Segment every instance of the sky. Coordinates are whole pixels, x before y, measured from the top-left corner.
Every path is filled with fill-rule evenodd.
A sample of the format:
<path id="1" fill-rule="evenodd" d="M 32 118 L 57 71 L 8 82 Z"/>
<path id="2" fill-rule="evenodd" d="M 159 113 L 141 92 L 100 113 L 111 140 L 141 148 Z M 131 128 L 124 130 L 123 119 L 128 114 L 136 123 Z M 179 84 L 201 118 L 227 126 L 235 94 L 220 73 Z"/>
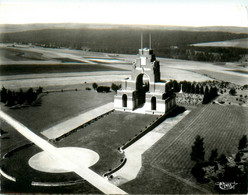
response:
<path id="1" fill-rule="evenodd" d="M 233 26 L 248 27 L 248 23 L 247 0 L 141 0 L 60 0 L 0 0 L 0 23 L 5 24 L 43 23 L 92 23 L 115 24 L 132 24 L 165 25 L 188 26 Z"/>

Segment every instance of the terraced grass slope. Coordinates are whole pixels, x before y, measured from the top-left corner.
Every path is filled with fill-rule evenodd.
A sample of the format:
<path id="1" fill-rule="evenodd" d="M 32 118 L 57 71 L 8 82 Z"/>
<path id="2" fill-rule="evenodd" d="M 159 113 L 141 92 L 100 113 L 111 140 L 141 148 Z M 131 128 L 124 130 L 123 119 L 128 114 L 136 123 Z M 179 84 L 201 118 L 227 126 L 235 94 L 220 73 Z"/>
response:
<path id="1" fill-rule="evenodd" d="M 219 154 L 223 153 L 229 155 L 236 153 L 239 140 L 244 134 L 248 135 L 247 126 L 248 126 L 247 122 L 248 108 L 235 106 L 205 105 L 194 110 L 189 114 L 173 128 L 168 133 L 143 155 L 143 164 L 145 168 L 135 180 L 123 185 L 123 189 L 131 193 L 136 193 L 134 186 L 138 185 L 148 178 L 150 172 L 158 171 L 159 175 L 155 175 L 151 182 L 146 181 L 146 185 L 150 187 L 149 191 L 139 189 L 138 193 L 180 193 L 182 189 L 173 190 L 167 186 L 166 192 L 164 187 L 160 187 L 164 181 L 158 178 L 167 178 L 171 176 L 179 182 L 182 188 L 184 186 L 180 183 L 185 183 L 189 182 L 188 186 L 191 190 L 193 185 L 195 189 L 189 193 L 197 193 L 199 186 L 192 177 L 190 172 L 193 165 L 194 165 L 190 158 L 191 147 L 197 134 L 204 138 L 205 148 L 205 158 L 208 159 L 212 149 L 218 148 Z M 207 190 L 212 190 L 210 186 Z M 171 184 L 174 184 L 173 179 Z"/>

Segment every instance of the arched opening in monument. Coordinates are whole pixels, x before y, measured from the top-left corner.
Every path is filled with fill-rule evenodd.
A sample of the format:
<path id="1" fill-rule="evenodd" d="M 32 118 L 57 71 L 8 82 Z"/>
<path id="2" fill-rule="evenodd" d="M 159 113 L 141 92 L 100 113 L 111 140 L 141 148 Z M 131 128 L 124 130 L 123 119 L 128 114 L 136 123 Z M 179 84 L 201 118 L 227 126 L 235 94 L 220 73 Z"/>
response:
<path id="1" fill-rule="evenodd" d="M 125 93 L 122 97 L 122 107 L 127 107 L 127 95 Z"/>
<path id="2" fill-rule="evenodd" d="M 148 90 L 149 92 L 149 77 L 145 74 L 139 74 L 136 79 L 136 107 L 141 107 L 143 106 L 145 102 L 145 97 L 146 99 L 145 95 Z"/>
<path id="3" fill-rule="evenodd" d="M 156 97 L 152 97 L 151 100 L 151 110 L 156 110 Z"/>

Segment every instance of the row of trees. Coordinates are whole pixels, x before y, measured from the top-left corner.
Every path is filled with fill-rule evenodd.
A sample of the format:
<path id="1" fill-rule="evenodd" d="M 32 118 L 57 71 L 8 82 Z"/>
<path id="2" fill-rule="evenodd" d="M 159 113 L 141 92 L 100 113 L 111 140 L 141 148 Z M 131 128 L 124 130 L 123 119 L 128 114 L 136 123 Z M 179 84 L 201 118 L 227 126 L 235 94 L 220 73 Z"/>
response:
<path id="1" fill-rule="evenodd" d="M 207 183 L 211 181 L 215 184 L 219 182 L 234 182 L 238 184 L 234 189 L 230 189 L 229 193 L 247 193 L 248 177 L 247 179 L 248 171 L 248 162 L 242 158 L 244 156 L 244 152 L 248 145 L 247 142 L 247 137 L 245 134 L 240 140 L 238 146 L 238 151 L 234 157 L 227 158 L 224 154 L 219 155 L 217 149 L 212 150 L 209 159 L 205 160 L 204 138 L 203 138 L 198 135 L 195 139 L 194 145 L 192 147 L 192 151 L 190 155 L 191 156 L 191 160 L 195 162 L 195 166 L 192 168 L 191 173 L 196 179 L 199 183 Z M 215 187 L 216 191 L 217 189 L 221 193 L 225 193 L 218 188 L 219 187 Z"/>
<path id="2" fill-rule="evenodd" d="M 17 93 L 16 91 L 12 91 L 3 87 L 2 88 L 0 92 L 0 96 L 1 100 L 0 101 L 4 103 L 7 106 L 23 105 L 23 104 L 30 105 L 35 101 L 40 93 L 42 93 L 43 90 L 42 87 L 40 87 L 35 91 L 31 88 L 30 87 L 27 91 L 23 91 L 21 88 Z"/>
<path id="3" fill-rule="evenodd" d="M 98 84 L 97 83 L 93 83 L 92 85 L 93 89 L 97 91 L 98 92 L 110 92 L 110 87 L 106 86 L 98 86 Z M 121 87 L 120 83 L 119 85 L 114 83 L 111 84 L 111 89 L 117 93 L 117 90 L 121 88 Z"/>
<path id="4" fill-rule="evenodd" d="M 203 102 L 203 104 L 207 104 L 208 103 L 212 100 L 218 96 L 218 91 L 217 87 L 213 86 L 210 86 L 210 89 L 207 84 L 191 82 L 187 81 L 182 81 L 178 83 L 176 80 L 172 80 L 174 81 L 170 81 L 167 85 L 167 90 L 175 92 L 179 92 L 182 89 L 183 92 L 188 93 L 196 94 L 200 94 L 204 95 Z"/>

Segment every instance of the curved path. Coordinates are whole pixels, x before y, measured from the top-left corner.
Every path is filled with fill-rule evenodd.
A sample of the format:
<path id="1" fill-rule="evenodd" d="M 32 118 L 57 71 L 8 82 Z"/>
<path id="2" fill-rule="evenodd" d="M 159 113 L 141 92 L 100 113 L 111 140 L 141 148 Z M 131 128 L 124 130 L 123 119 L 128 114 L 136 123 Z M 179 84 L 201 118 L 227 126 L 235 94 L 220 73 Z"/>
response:
<path id="1" fill-rule="evenodd" d="M 5 113 L 1 111 L 0 112 L 0 117 L 13 127 L 20 133 L 28 139 L 34 143 L 43 150 L 47 152 L 55 159 L 70 168 L 70 170 L 74 172 L 86 180 L 101 191 L 106 194 L 127 194 L 127 193 L 111 183 L 91 170 L 87 168 L 83 167 L 78 163 L 76 162 L 72 162 L 67 156 L 62 153 L 55 147 L 34 133 L 29 129 L 25 126 L 11 117 Z"/>

